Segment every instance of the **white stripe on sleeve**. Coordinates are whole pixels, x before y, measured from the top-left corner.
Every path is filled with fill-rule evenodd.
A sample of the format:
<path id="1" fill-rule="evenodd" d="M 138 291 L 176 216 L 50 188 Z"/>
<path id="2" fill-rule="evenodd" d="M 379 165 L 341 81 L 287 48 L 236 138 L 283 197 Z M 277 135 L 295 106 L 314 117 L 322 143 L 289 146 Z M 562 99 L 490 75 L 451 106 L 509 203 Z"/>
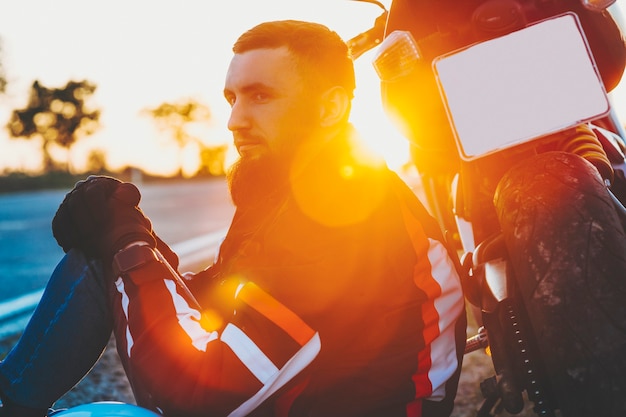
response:
<path id="1" fill-rule="evenodd" d="M 127 322 L 126 329 L 125 334 L 126 332 L 127 354 L 129 358 L 131 355 L 131 349 L 134 343 L 130 330 L 128 323 L 129 305 L 129 298 L 125 290 L 123 279 L 119 276 L 115 283 L 117 291 L 121 294 L 122 297 L 121 302 L 123 311 Z"/>
<path id="2" fill-rule="evenodd" d="M 221 339 L 235 354 L 239 359 L 261 383 L 265 384 L 268 380 L 278 372 L 278 368 L 273 363 L 247 335 L 235 325 L 229 323 L 222 332 Z"/>
<path id="3" fill-rule="evenodd" d="M 265 384 L 256 394 L 243 403 L 236 409 L 230 413 L 228 417 L 240 417 L 247 416 L 268 398 L 292 379 L 314 360 L 321 349 L 321 342 L 318 332 L 284 365 L 282 369 L 269 380 Z"/>
<path id="4" fill-rule="evenodd" d="M 206 351 L 207 345 L 212 341 L 217 340 L 219 335 L 216 331 L 210 332 L 206 331 L 200 324 L 201 316 L 201 312 L 191 307 L 188 303 L 176 290 L 176 283 L 172 280 L 167 279 L 163 281 L 172 297 L 173 305 L 175 309 L 179 323 L 183 330 L 188 334 L 192 341 L 193 346 L 200 351 Z"/>
<path id="5" fill-rule="evenodd" d="M 432 269 L 431 273 L 433 277 L 441 287 L 441 295 L 434 301 L 439 317 L 439 325 L 440 335 L 431 343 L 431 360 L 432 366 L 429 372 L 429 376 L 433 389 L 430 399 L 435 400 L 442 400 L 445 396 L 445 384 L 458 368 L 459 364 L 457 359 L 455 329 L 456 322 L 464 307 L 464 301 L 459 277 L 443 243 L 433 239 L 429 239 L 430 244 L 428 254 Z"/>

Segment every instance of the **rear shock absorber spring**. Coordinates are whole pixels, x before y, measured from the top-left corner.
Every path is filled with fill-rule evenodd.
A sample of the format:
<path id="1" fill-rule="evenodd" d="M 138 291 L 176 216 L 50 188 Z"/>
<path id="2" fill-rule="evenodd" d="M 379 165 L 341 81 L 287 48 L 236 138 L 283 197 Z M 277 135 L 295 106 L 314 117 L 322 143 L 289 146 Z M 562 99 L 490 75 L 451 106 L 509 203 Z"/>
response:
<path id="1" fill-rule="evenodd" d="M 558 150 L 575 154 L 581 156 L 596 167 L 604 179 L 612 183 L 614 174 L 612 166 L 598 138 L 591 128 L 588 124 L 582 124 L 563 133 L 562 137 L 556 144 Z"/>

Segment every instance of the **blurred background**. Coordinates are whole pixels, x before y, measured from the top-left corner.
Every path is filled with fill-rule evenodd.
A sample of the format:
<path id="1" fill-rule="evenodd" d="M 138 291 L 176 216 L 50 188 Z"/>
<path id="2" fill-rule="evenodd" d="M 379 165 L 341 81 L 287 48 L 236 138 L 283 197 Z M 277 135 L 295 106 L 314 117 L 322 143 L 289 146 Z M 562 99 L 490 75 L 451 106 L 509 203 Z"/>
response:
<path id="1" fill-rule="evenodd" d="M 0 17 L 0 176 L 18 173 L 36 175 L 45 172 L 104 172 L 169 176 L 221 175 L 235 155 L 226 126 L 229 109 L 222 95 L 224 77 L 232 54 L 231 47 L 240 33 L 265 20 L 296 19 L 315 21 L 325 24 L 347 39 L 370 28 L 382 10 L 377 5 L 346 0 L 226 0 L 222 1 L 116 0 L 104 2 L 24 0 L 5 4 Z M 406 144 L 389 125 L 380 108 L 377 80 L 368 53 L 357 61 L 357 89 L 352 121 L 360 128 L 369 144 L 384 155 L 393 167 L 398 167 L 407 161 Z"/>

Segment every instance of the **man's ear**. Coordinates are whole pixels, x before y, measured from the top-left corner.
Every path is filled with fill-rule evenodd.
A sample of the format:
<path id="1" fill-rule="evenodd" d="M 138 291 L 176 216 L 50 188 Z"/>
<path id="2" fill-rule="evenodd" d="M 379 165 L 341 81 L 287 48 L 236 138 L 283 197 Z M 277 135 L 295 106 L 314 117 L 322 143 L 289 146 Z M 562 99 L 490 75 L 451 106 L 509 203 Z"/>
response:
<path id="1" fill-rule="evenodd" d="M 348 118 L 351 105 L 350 97 L 344 88 L 339 86 L 335 86 L 323 93 L 320 102 L 320 122 L 323 127 L 330 127 Z"/>

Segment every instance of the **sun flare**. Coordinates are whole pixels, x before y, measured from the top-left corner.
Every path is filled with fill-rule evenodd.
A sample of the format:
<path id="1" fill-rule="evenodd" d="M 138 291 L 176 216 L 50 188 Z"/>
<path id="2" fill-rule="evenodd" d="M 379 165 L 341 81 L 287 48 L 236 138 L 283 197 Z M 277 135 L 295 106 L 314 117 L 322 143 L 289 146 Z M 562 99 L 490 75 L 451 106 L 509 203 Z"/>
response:
<path id="1" fill-rule="evenodd" d="M 397 171 L 409 162 L 409 144 L 407 139 L 403 137 L 384 112 L 380 97 L 380 82 L 371 64 L 371 51 L 355 61 L 355 69 L 357 81 L 357 87 L 353 104 L 351 121 L 359 131 L 366 145 L 384 158 L 390 168 Z"/>

